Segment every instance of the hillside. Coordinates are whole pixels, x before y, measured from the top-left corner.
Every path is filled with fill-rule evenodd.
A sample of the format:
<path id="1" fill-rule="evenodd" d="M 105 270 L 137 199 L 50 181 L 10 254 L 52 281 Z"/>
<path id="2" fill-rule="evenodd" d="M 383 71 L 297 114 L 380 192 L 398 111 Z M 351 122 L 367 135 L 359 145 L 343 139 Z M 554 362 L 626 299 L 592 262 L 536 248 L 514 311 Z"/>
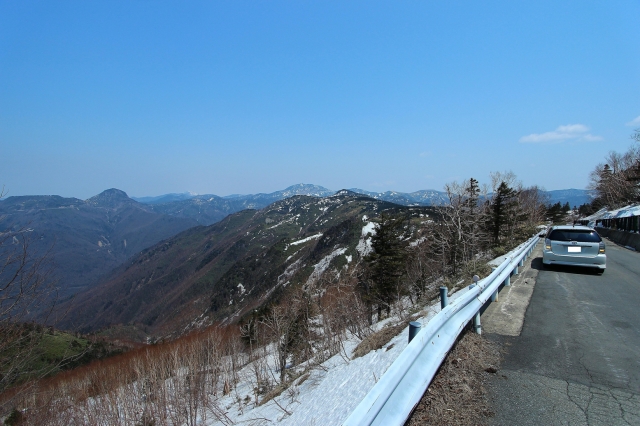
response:
<path id="1" fill-rule="evenodd" d="M 371 229 L 368 219 L 385 211 L 404 211 L 417 217 L 435 214 L 434 208 L 425 207 L 405 207 L 367 197 L 347 191 L 341 191 L 334 196 L 323 198 L 297 196 L 276 202 L 261 210 L 245 210 L 229 216 L 214 225 L 195 227 L 153 246 L 134 257 L 96 288 L 79 295 L 69 309 L 64 326 L 89 331 L 117 325 L 133 325 L 147 334 L 158 337 L 180 332 L 195 324 L 204 325 L 217 321 L 227 323 L 236 321 L 247 312 L 258 307 L 270 298 L 275 298 L 284 287 L 304 283 L 312 276 L 316 277 L 328 268 L 339 269 L 348 263 L 359 261 L 365 247 L 363 230 Z"/>
<path id="2" fill-rule="evenodd" d="M 210 225 L 221 220 L 230 214 L 246 209 L 261 209 L 275 202 L 298 195 L 304 195 L 317 197 L 332 196 L 335 192 L 316 185 L 299 184 L 291 186 L 283 190 L 266 194 L 234 195 L 223 197 L 215 195 L 201 195 L 191 196 L 185 199 L 178 199 L 180 194 L 170 194 L 154 198 L 146 197 L 149 207 L 156 212 L 173 216 L 193 219 L 203 225 Z"/>
<path id="3" fill-rule="evenodd" d="M 197 224 L 193 219 L 173 217 L 151 211 L 148 207 L 129 198 L 126 193 L 115 189 L 111 189 L 87 200 L 54 196 L 29 196 L 9 197 L 0 202 L 0 232 L 18 232 L 24 230 L 33 254 L 42 255 L 49 250 L 60 289 L 60 297 L 68 297 L 96 283 L 100 277 L 123 263 L 126 259 L 157 242 L 176 234 Z"/>

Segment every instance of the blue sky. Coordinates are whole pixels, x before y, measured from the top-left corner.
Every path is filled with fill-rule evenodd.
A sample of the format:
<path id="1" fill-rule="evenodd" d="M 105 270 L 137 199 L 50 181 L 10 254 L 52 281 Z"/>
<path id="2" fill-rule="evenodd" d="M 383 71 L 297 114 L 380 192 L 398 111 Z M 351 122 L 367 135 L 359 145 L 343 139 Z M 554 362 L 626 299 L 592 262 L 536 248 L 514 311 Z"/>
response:
<path id="1" fill-rule="evenodd" d="M 181 2 L 141 1 L 0 1 L 0 182 L 11 195 L 50 194 L 87 198 L 113 186 L 135 197 L 187 191 L 218 194 L 270 192 L 298 183 L 312 183 L 335 189 L 358 187 L 371 191 L 441 189 L 445 183 L 472 177 L 487 183 L 490 172 L 512 170 L 525 185 L 538 185 L 546 189 L 585 188 L 590 171 L 612 150 L 625 151 L 632 143 L 629 137 L 640 124 L 640 1 L 522 1 L 413 1 L 393 2 L 269 1 Z"/>

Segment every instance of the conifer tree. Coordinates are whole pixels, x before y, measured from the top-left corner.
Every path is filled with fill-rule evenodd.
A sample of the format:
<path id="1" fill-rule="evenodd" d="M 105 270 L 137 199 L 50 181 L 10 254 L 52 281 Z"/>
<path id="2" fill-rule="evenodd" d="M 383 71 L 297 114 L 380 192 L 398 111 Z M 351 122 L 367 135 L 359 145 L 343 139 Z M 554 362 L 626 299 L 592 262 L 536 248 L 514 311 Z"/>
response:
<path id="1" fill-rule="evenodd" d="M 500 245 L 503 236 L 509 235 L 513 226 L 517 221 L 515 209 L 517 201 L 517 192 L 503 180 L 498 187 L 490 206 L 488 222 L 488 228 L 491 233 L 493 246 Z"/>
<path id="2" fill-rule="evenodd" d="M 481 224 L 482 216 L 479 207 L 480 188 L 477 180 L 471 177 L 464 187 L 465 201 L 464 199 L 463 211 L 465 243 L 465 262 L 474 261 L 476 254 L 480 251 L 484 239 L 484 235 Z"/>
<path id="3" fill-rule="evenodd" d="M 392 217 L 383 213 L 379 220 L 375 235 L 372 236 L 371 242 L 373 251 L 366 258 L 370 268 L 370 276 L 373 286 L 373 295 L 377 303 L 378 313 L 378 318 L 380 318 L 383 306 L 389 315 L 391 305 L 397 296 L 397 292 L 404 269 L 406 242 L 404 231 L 405 220 L 401 217 Z"/>

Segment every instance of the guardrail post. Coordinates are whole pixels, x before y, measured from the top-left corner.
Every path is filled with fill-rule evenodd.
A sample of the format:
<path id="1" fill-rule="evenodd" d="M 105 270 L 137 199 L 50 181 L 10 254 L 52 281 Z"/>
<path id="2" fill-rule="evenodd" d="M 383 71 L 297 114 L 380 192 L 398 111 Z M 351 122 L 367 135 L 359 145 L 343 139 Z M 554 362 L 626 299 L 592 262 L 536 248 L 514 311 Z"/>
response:
<path id="1" fill-rule="evenodd" d="M 499 289 L 495 289 L 497 290 L 491 295 L 491 302 L 495 302 L 498 301 Z"/>
<path id="2" fill-rule="evenodd" d="M 523 265 L 524 267 L 524 258 L 523 258 L 519 261 L 518 266 L 522 267 Z"/>
<path id="3" fill-rule="evenodd" d="M 409 334 L 408 341 L 411 342 L 413 338 L 417 335 L 421 328 L 421 323 L 416 321 L 413 321 L 409 323 Z"/>
<path id="4" fill-rule="evenodd" d="M 475 315 L 473 321 L 474 330 L 479 336 L 481 333 L 481 329 L 480 312 L 478 311 Z"/>
<path id="5" fill-rule="evenodd" d="M 438 289 L 440 290 L 440 295 L 441 309 L 444 309 L 448 304 L 448 289 L 446 286 L 442 286 Z"/>
<path id="6" fill-rule="evenodd" d="M 510 276 L 506 276 L 508 277 L 504 280 L 504 286 L 511 286 Z"/>
<path id="7" fill-rule="evenodd" d="M 517 264 L 516 266 L 513 270 L 513 271 L 511 275 L 518 275 L 519 271 Z"/>

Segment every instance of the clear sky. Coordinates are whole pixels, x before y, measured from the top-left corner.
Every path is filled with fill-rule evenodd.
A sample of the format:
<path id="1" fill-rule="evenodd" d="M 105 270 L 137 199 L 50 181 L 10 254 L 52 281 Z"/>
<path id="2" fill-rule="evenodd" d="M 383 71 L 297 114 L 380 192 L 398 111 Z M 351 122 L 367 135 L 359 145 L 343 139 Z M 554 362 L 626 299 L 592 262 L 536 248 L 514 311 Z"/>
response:
<path id="1" fill-rule="evenodd" d="M 490 172 L 512 170 L 525 185 L 538 185 L 546 189 L 586 188 L 589 173 L 611 150 L 624 151 L 633 143 L 629 137 L 640 124 L 640 1 L 316 1 L 58 1 L 0 0 L 0 182 L 11 195 L 50 194 L 87 198 L 113 186 L 135 197 L 185 191 L 214 194 L 271 192 L 298 183 L 313 183 L 332 189 L 357 187 L 373 191 L 441 189 L 445 183 L 472 177 L 486 183 Z"/>

